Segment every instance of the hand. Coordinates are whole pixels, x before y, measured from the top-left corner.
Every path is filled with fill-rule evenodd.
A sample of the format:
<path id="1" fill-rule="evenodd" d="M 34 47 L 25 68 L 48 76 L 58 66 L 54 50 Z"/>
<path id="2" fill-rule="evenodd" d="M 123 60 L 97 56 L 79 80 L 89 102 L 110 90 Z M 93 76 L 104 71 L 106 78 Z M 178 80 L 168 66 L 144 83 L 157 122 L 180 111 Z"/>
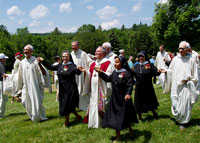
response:
<path id="1" fill-rule="evenodd" d="M 85 72 L 86 71 L 83 67 L 79 66 L 76 68 L 82 72 Z"/>
<path id="2" fill-rule="evenodd" d="M 125 101 L 127 101 L 132 98 L 131 97 L 130 95 L 126 95 L 125 97 Z"/>
<path id="3" fill-rule="evenodd" d="M 96 67 L 94 67 L 95 71 L 99 73 L 103 72 L 102 71 L 100 68 Z"/>
<path id="4" fill-rule="evenodd" d="M 4 73 L 2 76 L 3 78 L 7 78 L 8 76 L 8 75 Z"/>
<path id="5" fill-rule="evenodd" d="M 159 69 L 160 72 L 165 73 L 167 72 L 166 69 Z"/>
<path id="6" fill-rule="evenodd" d="M 45 60 L 41 57 L 37 57 L 38 63 L 40 63 Z"/>
<path id="7" fill-rule="evenodd" d="M 166 58 L 163 58 L 163 61 L 166 61 Z"/>

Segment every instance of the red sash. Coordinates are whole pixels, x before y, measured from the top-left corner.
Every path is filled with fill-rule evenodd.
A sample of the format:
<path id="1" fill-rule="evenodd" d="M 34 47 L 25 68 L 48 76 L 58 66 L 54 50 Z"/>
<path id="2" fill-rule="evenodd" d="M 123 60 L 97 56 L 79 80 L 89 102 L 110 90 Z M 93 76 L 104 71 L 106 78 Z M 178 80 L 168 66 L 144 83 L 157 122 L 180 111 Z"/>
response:
<path id="1" fill-rule="evenodd" d="M 105 61 L 107 62 L 102 63 L 100 67 L 100 69 L 104 71 L 105 72 L 106 72 L 108 67 L 111 62 L 109 61 Z M 96 64 L 94 61 L 91 65 L 89 70 L 91 74 L 90 78 L 90 80 L 93 74 L 94 68 Z"/>

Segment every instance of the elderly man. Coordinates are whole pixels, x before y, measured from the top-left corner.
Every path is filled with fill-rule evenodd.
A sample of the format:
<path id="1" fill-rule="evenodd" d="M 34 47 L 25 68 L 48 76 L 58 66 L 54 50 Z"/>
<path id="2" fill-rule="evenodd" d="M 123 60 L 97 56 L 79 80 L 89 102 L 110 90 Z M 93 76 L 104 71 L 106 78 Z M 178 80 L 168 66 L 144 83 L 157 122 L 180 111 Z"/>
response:
<path id="1" fill-rule="evenodd" d="M 45 110 L 43 106 L 44 90 L 44 86 L 49 86 L 50 84 L 48 81 L 49 76 L 47 71 L 43 68 L 41 64 L 39 64 L 37 60 L 33 55 L 32 57 L 33 51 L 33 46 L 31 45 L 27 45 L 24 47 L 24 51 L 25 59 L 23 59 L 20 65 L 19 70 L 19 77 L 20 75 L 19 82 L 22 83 L 23 83 L 22 88 L 22 104 L 25 106 L 27 114 L 32 121 L 40 121 L 47 120 L 47 118 L 45 114 Z"/>
<path id="2" fill-rule="evenodd" d="M 80 67 L 84 67 L 84 69 L 88 70 L 91 63 L 92 63 L 92 59 L 83 51 L 80 49 L 79 48 L 79 42 L 77 41 L 73 41 L 72 44 L 72 49 L 73 51 L 71 53 L 72 58 L 74 63 L 75 64 Z M 80 74 L 82 75 L 76 76 L 76 82 L 78 87 L 79 93 L 79 109 L 82 110 L 87 111 L 88 106 L 89 102 L 89 98 L 88 94 L 89 90 L 85 90 L 89 88 L 84 87 L 88 85 L 84 84 L 89 81 L 86 80 L 90 80 L 85 77 L 84 73 Z"/>
<path id="3" fill-rule="evenodd" d="M 164 45 L 160 45 L 159 50 L 160 48 L 160 50 L 157 54 L 155 62 L 155 66 L 159 69 L 168 69 L 167 62 L 168 64 L 171 60 L 171 59 L 169 55 L 164 49 L 165 49 Z M 163 74 L 162 72 L 158 78 L 157 84 L 161 84 L 163 89 L 165 80 L 164 76 L 164 72 Z"/>
<path id="4" fill-rule="evenodd" d="M 185 124 L 186 124 L 190 121 L 191 117 L 192 105 L 196 102 L 199 92 L 196 87 L 198 80 L 198 76 L 197 65 L 193 58 L 187 53 L 189 46 L 187 42 L 186 41 L 182 41 L 179 45 L 179 53 L 172 61 L 169 67 L 169 69 L 161 69 L 162 72 L 167 72 L 166 77 L 167 75 L 166 82 L 169 81 L 169 82 L 165 84 L 167 86 L 171 88 L 171 99 L 172 103 L 171 107 L 172 113 L 180 125 L 180 129 L 183 129 Z M 168 85 L 171 84 L 171 86 Z"/>
<path id="5" fill-rule="evenodd" d="M 111 94 L 111 84 L 105 82 L 99 77 L 98 72 L 97 73 L 94 69 L 94 67 L 98 67 L 104 71 L 107 75 L 111 75 L 112 71 L 112 66 L 110 61 L 106 58 L 105 59 L 106 53 L 105 49 L 100 46 L 96 49 L 95 55 L 97 59 L 96 61 L 92 63 L 89 69 L 89 71 L 84 69 L 81 71 L 84 71 L 89 79 L 90 79 L 91 83 L 86 84 L 92 86 L 87 88 L 91 88 L 91 93 L 89 107 L 89 118 L 88 127 L 91 128 L 99 128 L 101 123 L 101 120 L 103 116 L 105 111 L 105 107 Z"/>
<path id="6" fill-rule="evenodd" d="M 6 107 L 6 103 L 8 99 L 8 98 L 7 96 L 3 94 L 3 77 L 5 77 L 6 70 L 5 69 L 4 65 L 6 61 L 7 58 L 9 58 L 2 53 L 0 53 L 0 120 L 4 115 Z"/>
<path id="7" fill-rule="evenodd" d="M 117 56 L 114 52 L 111 51 L 111 44 L 108 42 L 106 42 L 102 44 L 102 46 L 106 51 L 106 57 L 111 63 L 113 67 L 113 71 L 115 69 L 114 64 L 115 62 L 114 57 Z"/>

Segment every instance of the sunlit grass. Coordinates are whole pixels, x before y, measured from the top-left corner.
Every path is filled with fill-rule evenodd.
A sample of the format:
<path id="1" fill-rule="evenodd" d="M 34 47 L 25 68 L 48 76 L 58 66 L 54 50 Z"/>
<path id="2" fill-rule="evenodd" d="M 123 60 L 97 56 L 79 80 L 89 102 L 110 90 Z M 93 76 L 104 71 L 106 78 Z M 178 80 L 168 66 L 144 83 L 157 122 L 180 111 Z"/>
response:
<path id="1" fill-rule="evenodd" d="M 46 110 L 46 114 L 49 120 L 42 122 L 32 122 L 28 117 L 26 113 L 24 108 L 21 103 L 16 103 L 11 104 L 11 98 L 8 100 L 6 109 L 5 118 L 0 120 L 0 143 L 30 143 L 64 143 L 68 142 L 81 143 L 107 143 L 111 142 L 111 138 L 115 135 L 115 131 L 112 129 L 88 129 L 87 125 L 81 122 L 77 122 L 75 117 L 73 114 L 70 116 L 70 120 L 71 126 L 68 128 L 63 128 L 64 118 L 59 116 L 58 111 L 58 103 L 55 102 L 55 92 L 51 93 L 53 94 L 45 93 L 44 104 Z M 169 94 L 163 94 L 160 86 L 155 85 L 156 94 L 160 105 L 158 111 L 160 118 L 156 120 L 153 119 L 151 112 L 147 113 L 143 115 L 144 120 L 142 123 L 140 120 L 139 124 L 133 125 L 134 133 L 134 137 L 130 138 L 127 130 L 122 131 L 122 137 L 120 142 L 126 142 L 130 143 L 134 142 L 159 143 L 196 143 L 200 142 L 200 103 L 195 104 L 193 108 L 191 121 L 189 125 L 185 130 L 181 131 L 180 130 L 173 117 L 171 114 L 171 107 L 170 109 L 171 102 Z M 84 118 L 85 112 L 79 112 Z"/>

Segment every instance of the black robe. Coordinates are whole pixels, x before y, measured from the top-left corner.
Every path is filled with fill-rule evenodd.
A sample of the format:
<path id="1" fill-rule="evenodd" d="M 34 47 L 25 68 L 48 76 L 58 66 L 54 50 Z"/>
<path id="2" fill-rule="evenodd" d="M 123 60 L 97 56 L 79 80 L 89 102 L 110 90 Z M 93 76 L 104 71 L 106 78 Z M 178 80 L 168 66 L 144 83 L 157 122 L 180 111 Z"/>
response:
<path id="1" fill-rule="evenodd" d="M 160 74 L 161 73 L 157 72 L 157 68 L 152 64 L 148 62 L 150 68 L 149 69 L 145 68 L 145 65 L 143 65 L 137 64 L 134 69 L 133 72 L 133 74 L 136 80 L 135 95 L 134 99 L 134 103 L 135 109 L 137 113 L 146 113 L 155 109 L 159 106 L 158 100 L 157 100 L 152 82 L 152 77 L 160 75 Z"/>
<path id="2" fill-rule="evenodd" d="M 72 63 L 69 66 L 68 64 L 68 68 L 65 72 L 64 67 L 65 66 L 61 63 L 55 66 L 50 64 L 45 61 L 43 61 L 42 64 L 50 70 L 58 71 L 57 72 L 57 73 L 59 81 L 59 113 L 61 116 L 65 116 L 70 113 L 75 111 L 75 108 L 78 107 L 79 102 L 79 98 L 78 89 L 75 79 L 75 74 L 80 75 L 81 73 L 81 71 L 77 69 L 76 65 Z"/>
<path id="3" fill-rule="evenodd" d="M 138 123 L 138 122 L 134 108 L 132 101 L 132 99 L 125 101 L 125 95 L 131 95 L 133 88 L 133 84 L 131 76 L 129 72 L 127 71 L 124 72 L 124 76 L 125 77 L 121 78 L 119 76 L 120 73 L 118 73 L 115 71 L 109 76 L 107 76 L 104 72 L 100 73 L 100 76 L 104 81 L 113 83 L 112 84 L 112 92 L 111 99 L 109 105 L 102 122 L 102 127 L 106 127 L 111 128 L 118 130 L 121 130 L 127 128 L 132 122 L 134 123 Z"/>

